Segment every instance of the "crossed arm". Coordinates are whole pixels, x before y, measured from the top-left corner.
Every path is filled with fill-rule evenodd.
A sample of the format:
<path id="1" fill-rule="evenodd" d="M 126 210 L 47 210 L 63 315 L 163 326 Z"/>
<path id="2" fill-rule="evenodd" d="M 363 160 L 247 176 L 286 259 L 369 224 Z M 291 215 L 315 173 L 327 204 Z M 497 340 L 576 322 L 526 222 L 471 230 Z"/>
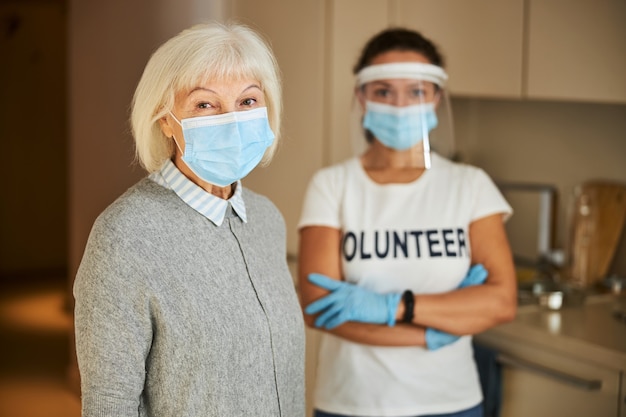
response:
<path id="1" fill-rule="evenodd" d="M 415 294 L 413 322 L 410 324 L 398 323 L 404 315 L 404 304 L 400 303 L 396 312 L 397 325 L 391 327 L 384 325 L 348 322 L 331 330 L 323 330 L 357 343 L 386 346 L 425 346 L 425 328 L 432 328 L 456 335 L 476 334 L 496 325 L 514 319 L 516 310 L 516 288 L 515 275 L 512 258 L 501 215 L 496 214 L 471 222 L 469 229 L 472 256 L 471 263 L 484 265 L 489 275 L 485 284 L 439 294 Z M 342 280 L 340 243 L 341 245 L 341 230 L 318 226 L 301 228 L 300 234 L 299 267 L 299 278 L 301 302 L 303 309 L 312 302 L 328 294 L 329 292 L 312 284 L 307 280 L 310 273 L 319 273 L 338 280 Z M 314 327 L 315 317 L 305 314 L 305 320 L 308 326 Z"/>

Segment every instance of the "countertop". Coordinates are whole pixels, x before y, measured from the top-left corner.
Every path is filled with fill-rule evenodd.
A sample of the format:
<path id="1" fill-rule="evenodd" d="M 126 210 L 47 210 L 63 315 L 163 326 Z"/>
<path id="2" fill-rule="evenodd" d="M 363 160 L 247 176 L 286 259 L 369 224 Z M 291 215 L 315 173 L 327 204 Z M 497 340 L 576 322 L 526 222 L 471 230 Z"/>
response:
<path id="1" fill-rule="evenodd" d="M 475 336 L 476 341 L 497 349 L 506 342 L 514 342 L 518 344 L 527 344 L 605 367 L 626 372 L 626 321 L 615 319 L 614 311 L 626 312 L 626 296 L 607 294 L 587 297 L 583 305 L 574 307 L 564 306 L 559 310 L 553 311 L 537 305 L 527 305 L 518 307 L 517 317 L 514 321 L 501 325 Z"/>

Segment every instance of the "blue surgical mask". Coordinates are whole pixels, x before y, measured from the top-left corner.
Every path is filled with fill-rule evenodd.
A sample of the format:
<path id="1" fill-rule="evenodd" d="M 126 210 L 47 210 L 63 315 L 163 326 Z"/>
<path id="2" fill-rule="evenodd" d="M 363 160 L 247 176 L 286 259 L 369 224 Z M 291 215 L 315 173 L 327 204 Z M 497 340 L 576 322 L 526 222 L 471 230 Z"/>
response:
<path id="1" fill-rule="evenodd" d="M 189 118 L 180 121 L 172 114 L 174 118 L 182 127 L 185 144 L 185 149 L 182 159 L 191 170 L 202 180 L 221 187 L 227 186 L 245 177 L 256 167 L 261 160 L 266 150 L 272 143 L 275 137 L 268 122 L 267 107 L 261 107 L 256 109 L 209 116 Z"/>
<path id="2" fill-rule="evenodd" d="M 433 103 L 427 103 L 402 107 L 398 107 L 390 105 L 371 102 L 366 102 L 366 110 L 363 122 L 363 127 L 371 132 L 381 143 L 390 148 L 397 150 L 405 150 L 410 148 L 423 140 L 428 133 L 437 126 L 438 122 Z"/>

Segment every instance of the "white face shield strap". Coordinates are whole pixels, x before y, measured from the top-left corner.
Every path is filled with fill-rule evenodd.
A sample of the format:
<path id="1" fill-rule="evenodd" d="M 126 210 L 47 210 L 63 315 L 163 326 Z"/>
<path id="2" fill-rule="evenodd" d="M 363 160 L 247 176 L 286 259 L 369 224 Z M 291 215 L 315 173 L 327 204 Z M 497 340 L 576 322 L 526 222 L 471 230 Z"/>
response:
<path id="1" fill-rule="evenodd" d="M 423 137 L 423 159 L 422 163 L 425 168 L 431 168 L 431 159 L 430 154 L 431 146 L 436 152 L 448 157 L 453 156 L 455 152 L 452 125 L 451 111 L 445 88 L 448 76 L 444 69 L 436 65 L 414 62 L 403 62 L 399 63 L 393 63 L 373 65 L 364 68 L 356 74 L 356 84 L 359 88 L 365 84 L 375 81 L 383 80 L 402 79 L 415 80 L 434 84 L 439 87 L 438 92 L 439 101 L 436 112 L 439 120 L 437 128 L 430 133 L 426 133 Z M 357 154 L 361 154 L 367 146 L 362 123 L 364 115 L 363 110 L 355 100 L 351 117 L 351 133 L 354 149 Z"/>
<path id="2" fill-rule="evenodd" d="M 409 62 L 411 63 L 395 63 L 374 65 L 363 68 L 356 76 L 357 86 L 373 81 L 387 79 L 413 79 L 427 81 L 434 83 L 443 88 L 448 78 L 447 73 L 440 67 L 432 64 Z"/>

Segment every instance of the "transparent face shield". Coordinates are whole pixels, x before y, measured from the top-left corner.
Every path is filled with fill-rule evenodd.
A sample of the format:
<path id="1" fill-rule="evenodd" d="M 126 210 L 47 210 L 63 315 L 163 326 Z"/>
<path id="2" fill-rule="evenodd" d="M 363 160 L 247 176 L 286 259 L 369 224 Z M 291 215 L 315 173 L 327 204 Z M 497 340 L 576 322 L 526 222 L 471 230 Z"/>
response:
<path id="1" fill-rule="evenodd" d="M 366 151 L 372 144 L 381 145 L 398 152 L 406 152 L 410 154 L 412 163 L 415 167 L 432 168 L 431 150 L 447 158 L 453 157 L 455 152 L 451 109 L 448 97 L 444 87 L 447 76 L 443 69 L 435 65 L 411 62 L 374 65 L 366 67 L 357 74 L 357 82 L 355 98 L 352 109 L 350 127 L 354 152 L 359 155 Z"/>

